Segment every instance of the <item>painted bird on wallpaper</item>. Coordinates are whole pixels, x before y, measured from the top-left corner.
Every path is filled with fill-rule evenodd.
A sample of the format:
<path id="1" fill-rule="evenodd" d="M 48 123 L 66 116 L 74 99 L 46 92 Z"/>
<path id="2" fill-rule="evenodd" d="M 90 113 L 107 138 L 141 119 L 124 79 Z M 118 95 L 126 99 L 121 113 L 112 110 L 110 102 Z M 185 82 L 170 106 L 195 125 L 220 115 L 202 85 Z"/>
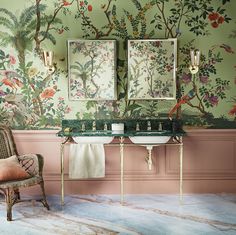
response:
<path id="1" fill-rule="evenodd" d="M 220 48 L 223 48 L 226 52 L 234 54 L 234 52 L 232 48 L 228 45 L 224 44 L 222 44 L 221 43 Z"/>
<path id="2" fill-rule="evenodd" d="M 0 82 L 6 86 L 11 87 L 12 90 L 15 95 L 16 93 L 18 88 L 16 87 L 22 87 L 23 85 L 23 84 L 19 79 L 21 78 L 20 75 L 13 71 L 11 71 L 5 70 L 1 72 L 4 77 L 3 78 Z"/>
<path id="3" fill-rule="evenodd" d="M 186 103 L 191 100 L 196 96 L 196 85 L 194 85 L 194 88 L 190 90 L 187 94 L 183 96 L 175 106 L 170 110 L 168 115 L 169 119 L 172 119 L 172 116 L 181 105 Z"/>

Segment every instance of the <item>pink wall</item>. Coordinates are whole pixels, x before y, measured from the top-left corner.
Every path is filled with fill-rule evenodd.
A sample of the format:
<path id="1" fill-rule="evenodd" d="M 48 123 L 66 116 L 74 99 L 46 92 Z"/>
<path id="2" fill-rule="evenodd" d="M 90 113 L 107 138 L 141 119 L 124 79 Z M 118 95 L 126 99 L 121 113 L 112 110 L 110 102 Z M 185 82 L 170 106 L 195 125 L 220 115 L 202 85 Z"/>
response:
<path id="1" fill-rule="evenodd" d="M 203 193 L 236 192 L 236 130 L 202 130 L 189 130 L 187 135 L 184 139 L 184 193 Z M 124 184 L 125 193 L 178 193 L 179 187 L 179 158 L 177 146 L 165 146 L 155 147 L 153 153 L 153 167 L 151 171 L 148 170 L 147 165 L 144 159 L 147 154 L 147 150 L 144 147 L 132 145 L 127 139 L 127 144 L 124 151 L 125 161 L 125 186 Z M 19 153 L 40 153 L 44 156 L 45 160 L 44 174 L 45 184 L 47 194 L 60 194 L 60 144 L 62 139 L 56 136 L 56 131 L 21 131 L 15 130 L 14 135 Z M 68 179 L 68 145 L 65 149 L 65 193 L 80 194 L 85 194 L 98 193 L 105 194 L 114 193 L 118 194 L 120 191 L 120 180 L 119 145 L 106 146 L 106 177 L 101 179 L 91 180 L 72 180 Z M 32 188 L 24 192 L 28 193 L 38 193 L 38 188 Z"/>

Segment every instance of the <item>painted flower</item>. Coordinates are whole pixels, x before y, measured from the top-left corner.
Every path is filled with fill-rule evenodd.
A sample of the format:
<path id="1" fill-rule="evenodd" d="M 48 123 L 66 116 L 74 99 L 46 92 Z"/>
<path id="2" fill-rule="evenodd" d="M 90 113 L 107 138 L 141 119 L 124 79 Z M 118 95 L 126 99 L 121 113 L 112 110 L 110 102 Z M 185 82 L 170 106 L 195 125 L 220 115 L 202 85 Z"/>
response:
<path id="1" fill-rule="evenodd" d="M 209 77 L 205 76 L 200 76 L 199 78 L 200 82 L 205 84 L 208 83 Z"/>
<path id="2" fill-rule="evenodd" d="M 0 96 L 5 96 L 7 94 L 2 90 L 0 90 Z"/>
<path id="3" fill-rule="evenodd" d="M 12 64 L 12 65 L 16 63 L 16 60 L 14 56 L 10 55 L 9 54 L 10 64 Z"/>
<path id="4" fill-rule="evenodd" d="M 69 1 L 63 0 L 63 6 L 68 6 L 72 4 L 68 2 Z"/>
<path id="5" fill-rule="evenodd" d="M 143 9 L 143 10 L 147 10 L 151 8 L 152 5 L 149 3 L 145 5 Z"/>
<path id="6" fill-rule="evenodd" d="M 157 42 L 153 42 L 153 46 L 156 47 L 161 47 L 161 42 L 159 41 L 155 41 Z"/>
<path id="7" fill-rule="evenodd" d="M 130 15 L 127 17 L 129 21 L 132 21 L 133 19 L 132 15 Z"/>
<path id="8" fill-rule="evenodd" d="M 212 12 L 212 13 L 208 15 L 208 18 L 211 22 L 212 20 L 211 25 L 213 28 L 216 28 L 220 25 L 218 24 L 222 24 L 225 20 L 224 17 L 220 15 L 216 12 Z"/>
<path id="9" fill-rule="evenodd" d="M 58 109 L 59 108 L 63 107 L 63 102 L 62 104 L 61 102 L 57 104 Z"/>
<path id="10" fill-rule="evenodd" d="M 41 94 L 41 98 L 47 99 L 48 98 L 52 98 L 56 92 L 53 88 L 46 88 Z"/>
<path id="11" fill-rule="evenodd" d="M 64 31 L 64 29 L 62 28 L 58 30 L 58 34 L 62 34 Z"/>
<path id="12" fill-rule="evenodd" d="M 90 11 L 91 13 L 92 9 L 92 5 L 88 5 L 88 9 L 87 7 L 88 11 Z"/>
<path id="13" fill-rule="evenodd" d="M 211 25 L 213 28 L 217 28 L 218 27 L 218 23 L 215 21 L 211 23 Z"/>
<path id="14" fill-rule="evenodd" d="M 17 109 L 17 105 L 6 102 L 5 101 L 4 106 L 6 109 L 15 110 Z"/>
<path id="15" fill-rule="evenodd" d="M 155 56 L 151 56 L 150 58 L 151 60 L 155 60 Z"/>
<path id="16" fill-rule="evenodd" d="M 80 1 L 80 3 L 79 3 L 81 7 L 84 6 L 84 1 Z"/>
<path id="17" fill-rule="evenodd" d="M 222 24 L 224 21 L 224 17 L 222 16 L 220 16 L 217 21 L 219 23 L 217 24 Z"/>
<path id="18" fill-rule="evenodd" d="M 13 82 L 9 79 L 7 78 L 3 78 L 1 82 L 5 85 L 10 87 L 14 87 L 14 86 Z"/>
<path id="19" fill-rule="evenodd" d="M 76 93 L 76 96 L 81 97 L 85 95 L 83 91 L 78 90 Z"/>
<path id="20" fill-rule="evenodd" d="M 236 105 L 234 105 L 232 109 L 229 111 L 229 115 L 233 115 L 231 116 L 236 115 Z"/>
<path id="21" fill-rule="evenodd" d="M 169 72 L 173 70 L 173 67 L 170 65 L 166 65 L 166 70 Z"/>
<path id="22" fill-rule="evenodd" d="M 70 113 L 72 110 L 68 105 L 65 110 L 65 113 Z"/>
<path id="23" fill-rule="evenodd" d="M 220 15 L 216 12 L 212 12 L 212 13 L 208 15 L 208 19 L 211 21 L 217 20 L 219 16 Z"/>
<path id="24" fill-rule="evenodd" d="M 38 71 L 37 68 L 33 67 L 32 67 L 28 69 L 28 76 L 31 78 L 37 75 Z"/>
<path id="25" fill-rule="evenodd" d="M 59 97 L 58 99 L 59 101 L 63 101 L 64 99 L 64 97 Z"/>
<path id="26" fill-rule="evenodd" d="M 211 104 L 212 106 L 216 106 L 217 105 L 219 101 L 217 96 L 211 95 L 208 99 L 208 100 Z"/>
<path id="27" fill-rule="evenodd" d="M 191 81 L 191 74 L 190 73 L 186 74 L 188 73 L 184 73 L 182 76 L 182 82 L 186 84 L 190 83 Z"/>

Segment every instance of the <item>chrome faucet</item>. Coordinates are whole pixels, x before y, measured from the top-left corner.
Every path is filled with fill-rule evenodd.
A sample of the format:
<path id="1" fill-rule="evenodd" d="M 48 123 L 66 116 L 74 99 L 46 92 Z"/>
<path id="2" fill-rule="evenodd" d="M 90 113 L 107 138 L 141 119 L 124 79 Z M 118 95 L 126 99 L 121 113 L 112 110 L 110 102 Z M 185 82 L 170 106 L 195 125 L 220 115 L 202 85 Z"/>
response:
<path id="1" fill-rule="evenodd" d="M 163 123 L 159 122 L 158 129 L 158 131 L 162 131 L 163 129 L 162 124 Z"/>
<path id="2" fill-rule="evenodd" d="M 95 131 L 96 131 L 96 123 L 97 122 L 93 121 L 92 126 L 92 130 Z"/>
<path id="3" fill-rule="evenodd" d="M 136 131 L 140 131 L 140 127 L 138 121 L 136 124 Z"/>
<path id="4" fill-rule="evenodd" d="M 151 131 L 151 121 L 148 121 L 147 124 L 147 130 L 150 131 Z"/>

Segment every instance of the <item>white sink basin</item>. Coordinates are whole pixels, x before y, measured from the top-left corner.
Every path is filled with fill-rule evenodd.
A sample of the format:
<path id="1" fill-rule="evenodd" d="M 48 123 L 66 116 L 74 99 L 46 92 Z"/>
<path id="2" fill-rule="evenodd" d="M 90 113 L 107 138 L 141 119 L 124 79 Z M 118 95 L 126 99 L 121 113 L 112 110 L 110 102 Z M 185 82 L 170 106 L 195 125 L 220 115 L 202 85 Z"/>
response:
<path id="1" fill-rule="evenodd" d="M 73 139 L 74 139 L 76 143 L 81 144 L 107 144 L 111 142 L 112 142 L 112 141 L 114 137 L 110 136 L 80 136 L 76 137 L 73 137 Z"/>
<path id="2" fill-rule="evenodd" d="M 171 136 L 133 136 L 128 138 L 135 144 L 162 144 L 166 143 L 170 140 Z"/>

